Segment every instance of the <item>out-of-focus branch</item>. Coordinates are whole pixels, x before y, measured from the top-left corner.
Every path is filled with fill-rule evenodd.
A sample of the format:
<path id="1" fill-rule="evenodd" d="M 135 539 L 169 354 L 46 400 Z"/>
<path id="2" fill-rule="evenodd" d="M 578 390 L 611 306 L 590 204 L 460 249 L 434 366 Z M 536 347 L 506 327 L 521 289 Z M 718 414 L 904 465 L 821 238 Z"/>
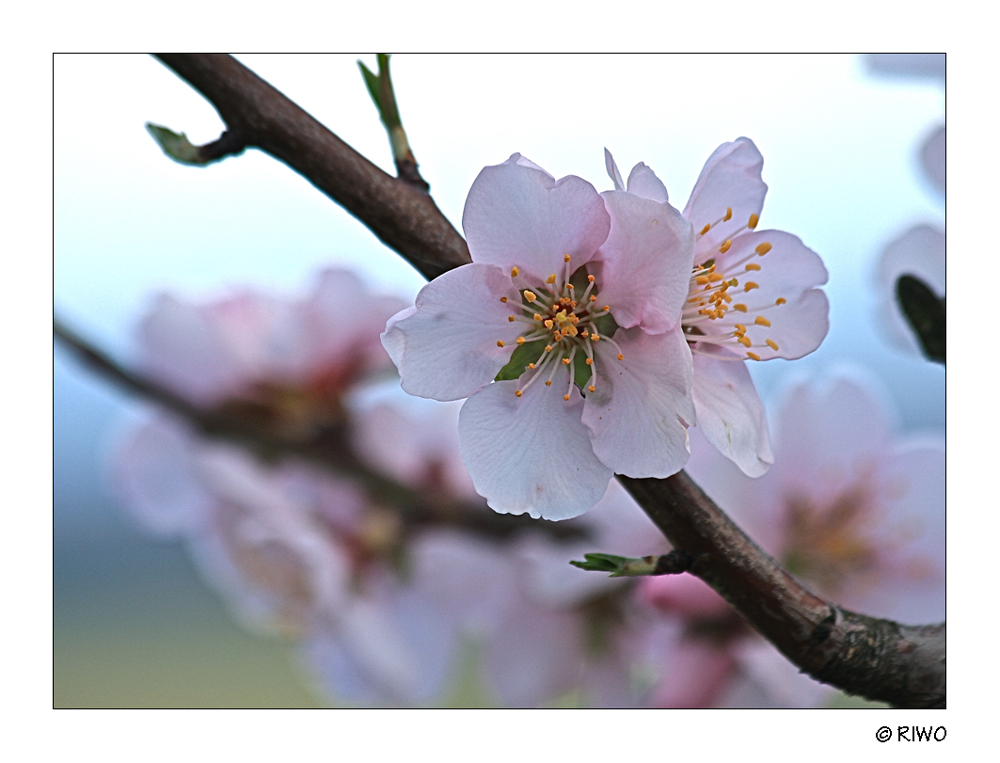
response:
<path id="1" fill-rule="evenodd" d="M 355 151 L 324 126 L 281 93 L 230 56 L 210 54 L 158 54 L 159 59 L 200 92 L 216 107 L 235 143 L 263 150 L 291 167 L 362 222 L 386 244 L 401 255 L 429 280 L 450 269 L 471 261 L 465 241 L 438 209 L 430 196 L 404 181 L 390 176 Z"/>
<path id="2" fill-rule="evenodd" d="M 682 472 L 666 480 L 619 478 L 676 549 L 692 557 L 691 572 L 705 580 L 796 665 L 816 678 L 851 693 L 905 707 L 943 707 L 945 702 L 945 625 L 907 626 L 842 610 L 811 593 L 761 550 Z M 427 196 L 378 170 L 278 92 L 227 56 L 161 55 L 160 59 L 209 98 L 231 130 L 244 131 L 248 145 L 255 145 L 286 162 L 364 222 L 380 238 L 430 278 L 469 261 L 467 248 Z"/>
<path id="3" fill-rule="evenodd" d="M 507 538 L 525 530 L 537 531 L 540 526 L 527 516 L 499 515 L 489 509 L 484 500 L 466 501 L 415 489 L 378 472 L 357 456 L 351 445 L 347 426 L 331 428 L 303 437 L 287 435 L 262 411 L 254 412 L 250 406 L 224 405 L 214 409 L 199 408 L 154 380 L 124 367 L 98 348 L 69 329 L 58 320 L 54 320 L 54 336 L 87 366 L 126 390 L 160 405 L 180 417 L 206 437 L 228 440 L 245 447 L 268 459 L 295 456 L 310 462 L 337 476 L 350 479 L 364 486 L 373 500 L 399 509 L 403 523 L 415 527 L 430 525 L 446 525 L 468 530 L 493 538 Z M 554 538 L 563 540 L 587 537 L 585 529 L 575 523 L 546 523 L 542 530 Z"/>

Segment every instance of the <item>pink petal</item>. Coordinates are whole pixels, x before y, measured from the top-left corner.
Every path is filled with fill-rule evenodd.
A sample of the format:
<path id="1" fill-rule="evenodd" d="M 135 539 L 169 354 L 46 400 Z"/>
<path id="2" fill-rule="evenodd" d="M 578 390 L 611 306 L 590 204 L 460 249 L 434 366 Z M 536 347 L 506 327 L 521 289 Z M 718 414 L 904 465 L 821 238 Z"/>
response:
<path id="1" fill-rule="evenodd" d="M 616 472 L 637 478 L 651 477 L 664 478 L 681 470 L 689 455 L 686 426 L 695 421 L 695 408 L 691 397 L 692 369 L 690 351 L 679 329 L 656 335 L 647 334 L 638 328 L 617 330 L 614 339 L 624 356 L 624 360 L 617 360 L 618 349 L 608 341 L 594 343 L 596 382 L 596 391 L 588 394 L 583 413 L 583 422 L 591 432 L 595 452 L 601 461 Z"/>
<path id="2" fill-rule="evenodd" d="M 698 426 L 710 443 L 724 455 L 738 465 L 743 472 L 751 477 L 758 477 L 765 473 L 774 460 L 769 441 L 765 411 L 745 363 L 713 358 L 700 353 L 705 352 L 728 356 L 726 352 L 704 345 L 700 352 L 693 355 L 694 369 L 693 394 L 697 415 Z"/>
<path id="3" fill-rule="evenodd" d="M 625 191 L 626 187 L 616 164 L 610 152 L 606 148 L 604 149 L 606 168 L 609 176 L 613 182 L 614 186 L 614 190 L 621 191 Z"/>
<path id="4" fill-rule="evenodd" d="M 629 176 L 627 188 L 628 192 L 644 198 L 663 203 L 668 203 L 668 195 L 666 187 L 663 183 L 648 166 L 640 162 L 634 166 Z"/>
<path id="5" fill-rule="evenodd" d="M 418 294 L 415 307 L 403 311 L 390 319 L 382 338 L 383 345 L 400 371 L 402 388 L 411 395 L 445 401 L 467 397 L 490 382 L 508 361 L 513 350 L 513 342 L 521 333 L 520 323 L 507 321 L 509 316 L 519 312 L 512 306 L 521 304 L 521 298 L 510 277 L 498 267 L 480 264 L 468 264 L 447 272 L 425 286 Z M 508 304 L 501 303 L 500 297 L 507 297 Z M 499 347 L 497 341 L 503 341 L 507 346 Z"/>
<path id="6" fill-rule="evenodd" d="M 689 574 L 642 578 L 638 588 L 637 596 L 643 604 L 654 607 L 663 612 L 681 615 L 693 619 L 719 619 L 732 611 L 731 606 L 713 589 L 701 579 Z"/>
<path id="7" fill-rule="evenodd" d="M 926 140 L 921 149 L 921 156 L 922 164 L 927 176 L 942 195 L 945 191 L 946 171 L 945 157 L 946 145 L 946 136 L 945 127 L 941 126 Z"/>
<path id="8" fill-rule="evenodd" d="M 594 455 L 587 429 L 581 421 L 582 398 L 574 385 L 569 402 L 562 399 L 569 382 L 568 371 L 561 366 L 554 375 L 552 387 L 546 387 L 540 378 L 519 398 L 514 395 L 523 380 L 495 382 L 469 398 L 463 407 L 459 420 L 459 436 L 463 458 L 478 492 L 487 498 L 489 506 L 501 513 L 523 514 L 554 520 L 577 517 L 598 502 L 606 490 L 613 472 Z"/>
<path id="9" fill-rule="evenodd" d="M 710 231 L 696 241 L 696 261 L 701 262 L 737 231 L 747 225 L 752 214 L 760 215 L 767 189 L 761 178 L 763 158 L 752 141 L 744 137 L 718 147 L 708 159 L 693 189 L 683 214 L 693 225 L 696 235 L 707 224 L 712 224 L 724 217 L 729 207 L 733 210 L 731 220 L 713 226 Z"/>
<path id="10" fill-rule="evenodd" d="M 595 276 L 599 304 L 608 303 L 617 323 L 624 328 L 640 325 L 649 333 L 663 333 L 679 323 L 684 302 L 687 297 L 693 258 L 693 232 L 689 223 L 667 203 L 660 203 L 626 192 L 611 191 L 602 194 L 612 220 L 611 232 L 600 250 L 599 259 L 592 271 Z"/>
<path id="11" fill-rule="evenodd" d="M 565 267 L 564 255 L 569 253 L 574 270 L 588 262 L 607 236 L 611 224 L 603 202 L 591 184 L 573 175 L 556 181 L 540 168 L 519 163 L 520 155 L 515 154 L 504 164 L 484 168 L 471 187 L 463 216 L 463 225 L 474 262 L 496 265 L 507 271 L 516 266 L 527 275 L 541 283 L 551 273 L 562 273 Z"/>
<path id="12" fill-rule="evenodd" d="M 826 336 L 829 326 L 827 296 L 815 287 L 825 283 L 828 277 L 826 269 L 818 255 L 793 235 L 782 231 L 769 230 L 740 235 L 734 240 L 728 252 L 716 255 L 717 269 L 727 277 L 736 277 L 739 285 L 727 292 L 734 298 L 726 323 L 741 322 L 748 328 L 746 334 L 753 344 L 753 351 L 763 360 L 779 357 L 789 359 L 799 358 L 815 350 Z M 741 315 L 731 308 L 736 304 L 747 305 L 748 313 Z M 746 271 L 744 262 L 761 266 L 759 271 Z M 757 248 L 769 244 L 770 250 L 762 256 L 757 254 Z M 754 324 L 758 316 L 771 323 L 770 327 Z M 777 351 L 764 343 L 769 338 L 778 345 Z"/>

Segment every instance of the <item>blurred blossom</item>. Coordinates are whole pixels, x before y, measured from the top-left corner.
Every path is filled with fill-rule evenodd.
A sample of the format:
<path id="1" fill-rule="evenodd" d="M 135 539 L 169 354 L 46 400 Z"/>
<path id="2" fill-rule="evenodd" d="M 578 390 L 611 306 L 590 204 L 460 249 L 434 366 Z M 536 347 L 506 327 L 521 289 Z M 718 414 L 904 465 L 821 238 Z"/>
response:
<path id="1" fill-rule="evenodd" d="M 868 54 L 863 57 L 871 73 L 878 75 L 937 80 L 944 82 L 945 76 L 945 53 L 891 53 L 889 54 Z"/>
<path id="2" fill-rule="evenodd" d="M 921 164 L 927 177 L 931 182 L 937 191 L 943 195 L 945 192 L 946 172 L 946 129 L 943 125 L 933 132 L 925 141 L 920 151 Z"/>
<path id="3" fill-rule="evenodd" d="M 657 632 L 655 612 L 634 604 L 635 581 L 610 579 L 571 567 L 567 562 L 594 548 L 630 554 L 664 553 L 668 548 L 659 531 L 616 482 L 588 516 L 576 521 L 587 540 L 558 540 L 542 530 L 495 537 L 475 526 L 471 512 L 499 521 L 481 502 L 462 463 L 458 437 L 459 403 L 445 403 L 426 415 L 404 410 L 383 397 L 361 394 L 371 373 L 388 367 L 377 337 L 394 304 L 390 298 L 374 298 L 352 274 L 329 270 L 308 300 L 296 302 L 248 292 L 214 303 L 195 306 L 165 295 L 142 327 L 144 368 L 193 403 L 308 443 L 327 443 L 349 457 L 349 469 L 332 472 L 297 458 L 265 460 L 234 443 L 206 439 L 184 420 L 161 413 L 134 430 L 121 449 L 115 471 L 117 489 L 130 514 L 154 536 L 183 541 L 198 569 L 239 620 L 255 630 L 283 636 L 296 644 L 317 687 L 338 701 L 367 705 L 441 704 L 456 680 L 462 656 L 471 648 L 478 658 L 478 680 L 490 701 L 517 708 L 544 705 L 566 697 L 583 704 L 630 707 L 642 703 L 651 680 L 650 637 Z M 340 314 L 327 303 L 344 304 L 350 296 L 355 306 Z M 385 492 L 386 479 L 399 487 Z"/>
<path id="4" fill-rule="evenodd" d="M 694 440 L 688 472 L 764 550 L 817 593 L 851 610 L 908 623 L 934 622 L 944 619 L 944 448 L 939 437 L 904 438 L 893 435 L 890 413 L 878 395 L 862 383 L 844 375 L 821 385 L 803 384 L 790 389 L 776 418 L 775 466 L 758 480 L 749 480 L 699 440 Z M 644 602 L 682 624 L 667 647 L 677 650 L 674 663 L 666 662 L 653 701 L 663 706 L 724 706 L 753 697 L 755 706 L 806 706 L 822 701 L 830 692 L 795 671 L 772 647 L 753 635 L 716 592 L 695 577 L 684 575 L 643 579 L 640 595 Z"/>
<path id="5" fill-rule="evenodd" d="M 878 265 L 879 323 L 887 338 L 898 348 L 922 355 L 922 350 L 913 329 L 904 316 L 896 296 L 896 283 L 902 275 L 914 276 L 926 284 L 936 296 L 942 297 L 946 295 L 945 233 L 932 225 L 922 224 L 914 227 L 892 242 L 884 249 Z"/>

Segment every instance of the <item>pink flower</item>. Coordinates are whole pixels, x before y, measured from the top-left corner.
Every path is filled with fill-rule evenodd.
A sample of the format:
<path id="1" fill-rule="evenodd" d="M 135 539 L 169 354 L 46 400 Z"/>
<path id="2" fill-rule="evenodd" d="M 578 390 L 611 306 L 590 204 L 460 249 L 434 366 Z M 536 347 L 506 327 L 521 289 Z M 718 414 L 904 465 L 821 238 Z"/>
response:
<path id="1" fill-rule="evenodd" d="M 796 359 L 816 350 L 828 331 L 828 300 L 819 287 L 828 277 L 820 257 L 793 235 L 779 230 L 756 230 L 767 189 L 761 178 L 763 159 L 751 140 L 743 137 L 719 147 L 708 159 L 682 213 L 696 231 L 694 269 L 684 276 L 685 301 L 681 326 L 694 358 L 693 396 L 699 428 L 711 443 L 750 476 L 762 475 L 773 461 L 762 404 L 743 360 Z M 642 162 L 630 172 L 627 193 L 666 203 L 667 189 Z M 626 190 L 611 154 L 605 151 L 608 171 L 618 191 Z"/>
<path id="2" fill-rule="evenodd" d="M 516 153 L 506 163 L 483 169 L 471 188 L 462 220 L 474 262 L 440 276 L 421 290 L 414 306 L 391 318 L 381 338 L 401 374 L 403 389 L 414 395 L 445 401 L 467 397 L 459 424 L 463 459 L 477 489 L 498 512 L 561 520 L 581 514 L 600 500 L 614 471 L 636 477 L 666 477 L 680 470 L 688 456 L 686 426 L 693 421 L 690 354 L 679 324 L 693 254 L 691 226 L 669 204 L 625 194 L 598 195 L 591 185 L 574 175 L 558 180 Z"/>

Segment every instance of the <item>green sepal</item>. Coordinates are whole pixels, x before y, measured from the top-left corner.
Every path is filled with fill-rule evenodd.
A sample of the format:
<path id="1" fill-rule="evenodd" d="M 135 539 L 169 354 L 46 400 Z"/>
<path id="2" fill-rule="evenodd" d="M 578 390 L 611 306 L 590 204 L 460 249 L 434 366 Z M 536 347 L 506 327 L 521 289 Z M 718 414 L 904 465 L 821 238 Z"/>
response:
<path id="1" fill-rule="evenodd" d="M 519 378 L 524 372 L 529 364 L 536 361 L 540 351 L 538 342 L 526 342 L 515 349 L 509 361 L 500 371 L 495 378 L 495 381 L 514 380 Z"/>
<path id="2" fill-rule="evenodd" d="M 200 153 L 200 147 L 194 145 L 190 142 L 185 133 L 178 134 L 165 127 L 151 123 L 145 124 L 147 130 L 167 156 L 181 164 L 200 166 L 206 164 Z"/>
<path id="3" fill-rule="evenodd" d="M 940 298 L 922 281 L 910 275 L 903 275 L 896 281 L 896 296 L 905 318 L 918 339 L 925 357 L 932 361 L 944 364 L 946 353 L 946 321 L 945 298 Z"/>
<path id="4" fill-rule="evenodd" d="M 610 572 L 612 577 L 620 575 L 625 565 L 629 560 L 625 557 L 601 553 L 588 553 L 584 555 L 585 561 L 569 561 L 570 564 L 584 570 L 591 571 Z"/>
<path id="5" fill-rule="evenodd" d="M 369 93 L 381 116 L 382 110 L 380 92 L 381 87 L 379 77 L 370 71 L 363 62 L 359 60 L 358 64 Z"/>

